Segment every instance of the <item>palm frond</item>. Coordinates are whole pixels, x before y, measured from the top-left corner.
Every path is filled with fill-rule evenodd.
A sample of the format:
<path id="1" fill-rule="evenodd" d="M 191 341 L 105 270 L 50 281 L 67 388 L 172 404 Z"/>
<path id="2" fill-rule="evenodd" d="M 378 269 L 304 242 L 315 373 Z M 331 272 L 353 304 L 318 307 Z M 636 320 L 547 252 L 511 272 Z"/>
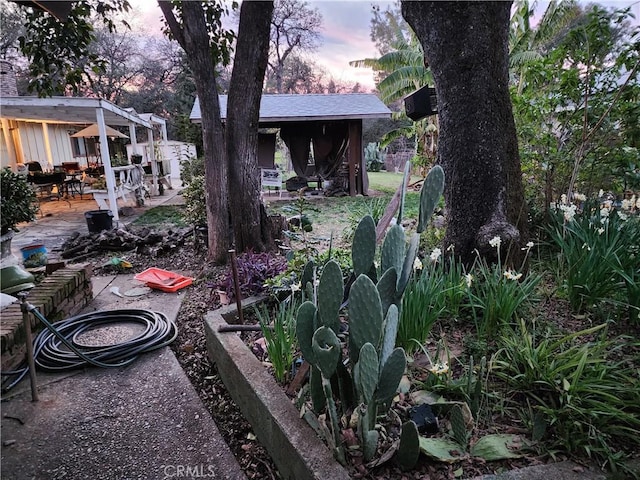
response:
<path id="1" fill-rule="evenodd" d="M 401 127 L 388 132 L 381 138 L 380 144 L 380 148 L 385 148 L 391 144 L 395 140 L 399 138 L 404 137 L 410 138 L 414 134 L 412 124 L 407 126 Z"/>
<path id="2" fill-rule="evenodd" d="M 510 57 L 509 64 L 511 68 L 518 68 L 530 64 L 535 61 L 542 59 L 544 57 L 537 51 L 530 50 L 526 51 L 522 51 L 513 53 Z"/>

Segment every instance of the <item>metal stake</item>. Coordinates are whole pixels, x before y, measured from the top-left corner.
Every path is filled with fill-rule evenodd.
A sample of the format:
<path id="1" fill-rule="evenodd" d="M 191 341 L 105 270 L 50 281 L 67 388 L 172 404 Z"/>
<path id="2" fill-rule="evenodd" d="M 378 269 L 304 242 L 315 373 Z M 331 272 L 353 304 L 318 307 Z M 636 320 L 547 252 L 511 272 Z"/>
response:
<path id="1" fill-rule="evenodd" d="M 238 274 L 237 267 L 237 259 L 235 250 L 231 249 L 229 252 L 231 258 L 232 274 L 233 272 L 234 289 L 236 300 L 239 322 L 241 325 L 244 324 L 243 313 L 242 308 L 240 287 Z"/>
<path id="2" fill-rule="evenodd" d="M 30 312 L 34 307 L 26 301 L 27 294 L 25 292 L 21 292 L 17 295 L 21 300 L 21 309 L 23 317 L 23 326 L 25 331 L 26 343 L 26 353 L 29 371 L 32 400 L 34 402 L 39 401 L 37 389 L 35 364 L 33 352 L 33 344 L 31 328 Z"/>

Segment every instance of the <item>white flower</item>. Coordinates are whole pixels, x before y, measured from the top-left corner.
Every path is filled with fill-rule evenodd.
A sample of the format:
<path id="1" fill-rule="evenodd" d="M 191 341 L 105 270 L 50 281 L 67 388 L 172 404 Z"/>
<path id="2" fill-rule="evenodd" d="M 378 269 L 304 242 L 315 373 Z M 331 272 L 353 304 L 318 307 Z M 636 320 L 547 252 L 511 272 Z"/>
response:
<path id="1" fill-rule="evenodd" d="M 515 281 L 519 280 L 522 276 L 522 273 L 515 273 L 515 272 L 511 270 L 506 270 L 503 275 L 509 280 L 513 280 Z"/>
<path id="2" fill-rule="evenodd" d="M 599 198 L 603 197 L 604 193 L 603 189 L 600 189 L 599 192 L 598 196 Z"/>
<path id="3" fill-rule="evenodd" d="M 572 221 L 575 216 L 577 207 L 575 205 L 571 204 L 572 205 L 562 205 L 561 204 L 560 209 L 563 213 L 564 219 L 568 222 Z"/>
<path id="4" fill-rule="evenodd" d="M 587 198 L 585 194 L 575 193 L 574 192 L 573 198 L 577 201 L 582 202 L 586 201 Z"/>
<path id="5" fill-rule="evenodd" d="M 532 241 L 528 241 L 525 247 L 521 248 L 521 250 L 529 250 L 534 247 L 534 242 Z"/>
<path id="6" fill-rule="evenodd" d="M 598 228 L 597 231 L 599 235 L 602 235 L 604 233 L 605 229 L 603 228 Z"/>
<path id="7" fill-rule="evenodd" d="M 628 215 L 627 214 L 622 212 L 623 211 L 618 211 L 617 213 L 619 217 L 622 221 L 626 221 L 628 219 Z"/>
<path id="8" fill-rule="evenodd" d="M 566 194 L 562 194 L 561 197 L 561 203 L 563 204 L 567 204 L 567 196 Z"/>
<path id="9" fill-rule="evenodd" d="M 495 248 L 498 249 L 500 248 L 501 242 L 501 238 L 498 236 L 494 237 L 489 241 L 490 246 Z"/>
<path id="10" fill-rule="evenodd" d="M 441 249 L 436 247 L 432 252 L 430 255 L 430 258 L 431 262 L 435 263 L 438 262 L 442 253 Z"/>
<path id="11" fill-rule="evenodd" d="M 292 292 L 294 293 L 301 290 L 301 283 L 299 282 L 295 284 L 291 284 L 291 286 L 290 287 Z"/>
<path id="12" fill-rule="evenodd" d="M 443 363 L 438 362 L 430 368 L 429 367 L 429 371 L 435 375 L 440 375 L 445 374 L 449 371 L 449 367 L 447 362 L 441 362 Z"/>
<path id="13" fill-rule="evenodd" d="M 471 274 L 465 274 L 464 277 L 466 285 L 469 289 L 471 287 L 473 279 L 473 275 Z"/>
<path id="14" fill-rule="evenodd" d="M 421 260 L 417 257 L 416 256 L 413 266 L 414 270 L 420 270 L 423 268 L 423 264 Z"/>
<path id="15" fill-rule="evenodd" d="M 586 249 L 585 248 L 589 251 L 591 251 L 591 247 L 589 246 L 585 243 L 584 243 L 582 247 L 582 249 Z"/>
<path id="16" fill-rule="evenodd" d="M 449 245 L 446 250 L 448 252 L 453 252 L 455 247 L 453 243 Z"/>
<path id="17" fill-rule="evenodd" d="M 600 217 L 603 218 L 608 218 L 609 216 L 609 208 L 605 206 L 600 211 Z"/>

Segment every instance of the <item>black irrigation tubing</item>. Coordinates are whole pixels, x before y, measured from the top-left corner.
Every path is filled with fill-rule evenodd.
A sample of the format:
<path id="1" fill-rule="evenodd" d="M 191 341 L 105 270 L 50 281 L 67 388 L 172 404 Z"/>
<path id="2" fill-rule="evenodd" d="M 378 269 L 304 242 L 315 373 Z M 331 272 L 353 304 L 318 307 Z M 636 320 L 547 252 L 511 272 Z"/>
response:
<path id="1" fill-rule="evenodd" d="M 136 359 L 138 354 L 148 352 L 168 345 L 176 339 L 178 333 L 176 325 L 162 313 L 141 309 L 131 309 L 98 311 L 80 315 L 52 324 L 34 307 L 30 311 L 47 327 L 33 340 L 35 365 L 44 371 L 59 371 L 80 368 L 90 365 L 106 368 L 115 368 L 129 365 Z M 109 345 L 87 346 L 78 343 L 78 337 L 83 333 L 98 326 L 125 322 L 141 324 L 145 329 L 140 334 L 123 342 Z M 21 381 L 28 372 L 28 367 L 24 361 L 17 370 L 2 372 L 2 376 L 16 377 L 6 380 L 2 388 L 5 393 Z"/>

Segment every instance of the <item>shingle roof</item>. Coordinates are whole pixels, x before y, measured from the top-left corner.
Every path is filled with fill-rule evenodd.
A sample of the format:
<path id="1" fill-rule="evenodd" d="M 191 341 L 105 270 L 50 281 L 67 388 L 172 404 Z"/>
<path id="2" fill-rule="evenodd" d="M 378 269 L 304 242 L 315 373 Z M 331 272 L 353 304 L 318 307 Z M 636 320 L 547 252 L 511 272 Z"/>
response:
<path id="1" fill-rule="evenodd" d="M 266 94 L 261 97 L 260 116 L 259 122 L 263 123 L 314 120 L 331 120 L 377 118 L 388 118 L 392 113 L 374 94 Z M 199 100 L 197 97 L 189 117 L 193 122 L 200 123 L 201 115 Z M 219 95 L 222 120 L 226 119 L 227 95 Z"/>

